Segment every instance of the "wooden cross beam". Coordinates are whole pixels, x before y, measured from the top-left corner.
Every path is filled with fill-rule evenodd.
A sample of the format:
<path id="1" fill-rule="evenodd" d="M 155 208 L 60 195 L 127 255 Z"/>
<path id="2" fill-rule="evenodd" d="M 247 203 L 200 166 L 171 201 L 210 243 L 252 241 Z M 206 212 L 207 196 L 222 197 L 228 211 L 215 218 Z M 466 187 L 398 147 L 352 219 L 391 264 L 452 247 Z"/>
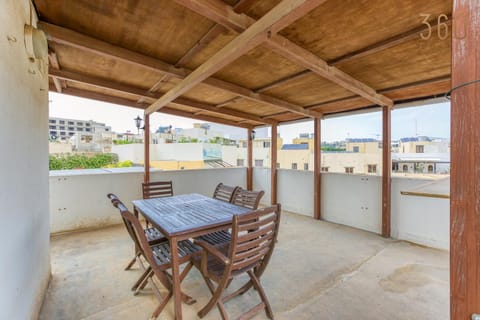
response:
<path id="1" fill-rule="evenodd" d="M 250 26 L 236 38 L 229 43 L 191 73 L 178 84 L 149 107 L 145 112 L 147 114 L 157 111 L 175 99 L 188 91 L 213 74 L 238 58 L 251 49 L 264 42 L 271 36 L 312 10 L 327 0 L 284 0 L 261 18 Z M 225 15 L 223 18 L 228 19 Z"/>
<path id="2" fill-rule="evenodd" d="M 282 36 L 272 32 L 272 35 L 265 41 L 264 45 L 273 51 L 281 55 L 295 63 L 308 69 L 326 79 L 343 87 L 348 90 L 365 98 L 376 104 L 384 106 L 393 106 L 392 100 L 378 93 L 372 88 L 361 82 L 335 67 L 328 65 L 328 63 L 309 51 L 303 48 Z M 238 14 L 229 6 L 219 0 L 204 1 L 196 0 L 174 0 L 178 3 L 186 7 L 203 16 L 223 25 L 233 31 L 238 32 L 244 32 L 257 22 L 256 20 L 244 14 Z"/>
<path id="3" fill-rule="evenodd" d="M 44 22 L 39 22 L 39 26 L 46 32 L 49 42 L 53 42 L 83 50 L 143 68 L 158 72 L 162 74 L 166 74 L 179 79 L 183 79 L 192 71 L 186 68 L 177 67 L 164 61 L 105 42 L 79 33 L 72 30 Z M 312 110 L 306 110 L 301 106 L 275 97 L 260 93 L 255 92 L 248 88 L 226 81 L 212 77 L 203 80 L 203 84 L 216 88 L 258 103 L 265 104 L 308 117 L 318 117 L 322 115 Z"/>

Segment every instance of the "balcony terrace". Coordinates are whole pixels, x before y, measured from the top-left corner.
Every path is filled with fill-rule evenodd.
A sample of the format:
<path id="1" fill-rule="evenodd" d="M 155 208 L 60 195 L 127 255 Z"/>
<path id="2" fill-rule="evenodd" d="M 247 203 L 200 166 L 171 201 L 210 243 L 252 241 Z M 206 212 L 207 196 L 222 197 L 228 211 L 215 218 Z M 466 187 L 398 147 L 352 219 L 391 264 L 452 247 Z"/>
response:
<path id="1" fill-rule="evenodd" d="M 120 218 L 104 196 L 114 191 L 126 204 L 140 197 L 140 182 L 161 179 L 173 180 L 175 194 L 197 192 L 209 195 L 218 182 L 266 191 L 265 204 L 280 203 L 285 213 L 278 249 L 264 281 L 279 317 L 394 319 L 449 318 L 453 320 L 479 319 L 480 311 L 480 229 L 478 119 L 480 65 L 478 57 L 480 13 L 478 0 L 401 0 L 355 1 L 312 0 L 249 0 L 101 1 L 7 0 L 0 3 L 0 33 L 1 135 L 0 200 L 3 209 L 0 260 L 0 319 L 36 319 L 45 300 L 42 318 L 130 318 L 146 311 L 141 306 L 152 302 L 149 296 L 132 298 L 126 285 L 135 272 L 113 271 L 113 267 L 121 267 L 129 248 L 121 229 L 108 227 L 120 223 Z M 52 174 L 48 173 L 48 91 L 143 109 L 145 141 L 149 141 L 151 115 L 157 112 L 245 128 L 248 139 L 248 168 L 159 172 L 150 170 L 150 161 L 145 161 L 144 173 L 101 170 Z M 408 196 L 400 193 L 417 188 L 429 181 L 391 177 L 391 109 L 451 97 L 451 178 L 449 199 Z M 382 111 L 382 176 L 341 175 L 321 172 L 322 119 L 348 112 Z M 282 125 L 306 120 L 314 122 L 314 172 L 276 170 L 278 130 Z M 252 145 L 253 129 L 269 125 L 272 137 L 270 170 L 253 169 Z M 204 303 L 197 273 L 192 273 L 190 290 Z M 450 280 L 448 285 L 448 253 L 408 244 L 402 240 L 434 248 L 450 249 Z M 180 290 L 176 290 L 175 316 L 181 320 Z M 111 253 L 111 261 L 96 261 L 97 253 Z M 144 158 L 149 160 L 149 143 L 144 144 Z M 171 307 L 161 317 L 172 318 Z M 112 243 L 119 242 L 118 251 L 113 252 Z M 196 305 L 186 311 L 192 316 Z"/>
<path id="2" fill-rule="evenodd" d="M 294 170 L 279 170 L 279 200 L 285 208 L 296 212 L 283 211 L 279 239 L 273 258 L 263 279 L 266 290 L 278 319 L 311 319 L 320 313 L 322 319 L 348 319 L 354 317 L 365 319 L 410 319 L 417 317 L 424 319 L 448 319 L 449 274 L 448 251 L 425 247 L 425 245 L 448 249 L 448 199 L 403 196 L 399 190 L 425 184 L 426 179 L 394 178 L 394 220 L 400 222 L 393 229 L 398 238 L 386 239 L 380 236 L 381 209 L 373 204 L 380 203 L 376 190 L 381 184 L 380 177 L 363 175 L 325 174 L 322 188 L 325 201 L 325 222 L 311 219 L 312 204 L 305 200 L 312 198 L 311 182 L 314 173 Z M 39 319 L 118 319 L 147 318 L 156 303 L 153 293 L 148 290 L 135 298 L 129 288 L 138 276 L 139 270 L 122 271 L 134 247 L 118 215 L 105 196 L 107 192 L 115 192 L 131 207 L 130 200 L 141 198 L 139 186 L 144 175 L 140 168 L 52 171 L 50 177 L 51 229 L 53 233 L 51 243 L 52 278 Z M 196 192 L 210 195 L 217 181 L 244 186 L 246 181 L 246 168 L 167 171 L 152 171 L 152 180 L 172 179 L 175 194 Z M 200 274 L 195 270 L 189 274 L 183 285 L 186 291 L 198 300 L 197 304 L 183 307 L 186 319 L 195 318 L 199 308 L 205 304 L 209 295 Z M 256 293 L 250 293 L 227 305 L 232 315 L 257 301 Z M 269 169 L 255 168 L 254 189 L 268 189 Z M 173 310 L 171 301 L 159 319 L 171 319 Z M 206 319 L 217 319 L 220 315 L 216 311 L 208 315 Z M 424 221 L 420 228 L 414 221 Z M 419 243 L 401 241 L 397 239 L 406 239 Z M 338 198 L 340 193 L 349 202 Z M 268 195 L 263 200 L 266 205 L 269 201 Z M 346 226 L 327 221 L 343 222 Z"/>

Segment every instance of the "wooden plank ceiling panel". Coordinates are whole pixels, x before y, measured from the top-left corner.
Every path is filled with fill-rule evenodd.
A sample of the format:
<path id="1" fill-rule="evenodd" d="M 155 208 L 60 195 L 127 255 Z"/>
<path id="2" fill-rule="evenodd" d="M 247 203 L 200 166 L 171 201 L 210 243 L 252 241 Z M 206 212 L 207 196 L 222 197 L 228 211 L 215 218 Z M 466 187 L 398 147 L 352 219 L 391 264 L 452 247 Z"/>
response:
<path id="1" fill-rule="evenodd" d="M 148 90 L 158 79 L 161 73 L 132 65 L 132 64 L 105 57 L 86 51 L 82 51 L 72 47 L 59 44 L 55 44 L 54 49 L 57 55 L 60 68 L 88 75 L 99 77 L 106 79 L 111 79 L 117 82 L 133 85 Z"/>
<path id="2" fill-rule="evenodd" d="M 190 90 L 181 96 L 195 100 L 201 101 L 212 104 L 220 104 L 237 96 L 232 94 L 225 91 L 214 88 L 203 84 L 199 84 L 199 85 Z M 175 82 L 181 82 L 178 78 Z"/>
<path id="3" fill-rule="evenodd" d="M 386 88 L 433 78 L 450 74 L 451 60 L 451 40 L 449 36 L 447 39 L 442 40 L 436 37 L 432 37 L 426 41 L 421 39 L 413 40 L 374 54 L 345 62 L 338 65 L 338 68 L 360 80 L 375 87 L 376 91 Z"/>
<path id="4" fill-rule="evenodd" d="M 257 103 L 253 101 L 247 100 L 239 100 L 228 104 L 225 108 L 234 109 L 234 110 L 243 111 L 248 110 L 248 112 L 257 115 L 261 116 L 268 115 L 272 113 L 284 112 L 285 110 L 271 106 Z"/>
<path id="5" fill-rule="evenodd" d="M 142 53 L 174 64 L 181 55 L 192 47 L 195 43 L 214 23 L 178 5 L 174 1 L 166 0 L 153 0 L 131 1 L 127 0 L 109 1 L 87 0 L 80 1 L 74 0 L 35 0 L 36 7 L 42 20 L 56 24 L 134 51 Z"/>
<path id="6" fill-rule="evenodd" d="M 137 100 L 135 96 L 134 95 L 123 92 L 116 91 L 105 88 L 97 87 L 85 83 L 81 83 L 72 81 L 67 81 L 67 86 L 73 88 L 79 89 L 81 90 L 104 94 L 110 96 L 112 96 L 126 99 L 130 100 L 135 101 Z"/>
<path id="7" fill-rule="evenodd" d="M 300 105 L 305 106 L 321 102 L 344 97 L 351 96 L 352 92 L 341 87 L 312 73 L 296 81 L 290 82 L 272 89 L 265 91 L 266 94 L 273 95 Z"/>
<path id="8" fill-rule="evenodd" d="M 292 41 L 328 61 L 369 46 L 422 25 L 423 18 L 420 14 L 431 14 L 433 21 L 440 14 L 450 15 L 452 8 L 452 0 L 432 0 L 428 1 L 408 0 L 343 0 L 341 1 L 328 1 L 314 10 L 306 16 L 284 29 L 281 33 Z"/>

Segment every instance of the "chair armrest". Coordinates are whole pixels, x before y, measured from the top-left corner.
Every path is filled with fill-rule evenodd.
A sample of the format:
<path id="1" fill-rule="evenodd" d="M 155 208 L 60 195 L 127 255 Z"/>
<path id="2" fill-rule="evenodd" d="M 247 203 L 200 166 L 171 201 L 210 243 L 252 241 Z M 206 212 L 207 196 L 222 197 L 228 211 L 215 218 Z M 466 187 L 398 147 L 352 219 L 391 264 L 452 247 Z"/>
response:
<path id="1" fill-rule="evenodd" d="M 230 259 L 227 257 L 219 250 L 205 241 L 201 240 L 194 239 L 194 243 L 202 248 L 213 256 L 218 260 L 224 264 L 226 265 L 230 264 Z"/>

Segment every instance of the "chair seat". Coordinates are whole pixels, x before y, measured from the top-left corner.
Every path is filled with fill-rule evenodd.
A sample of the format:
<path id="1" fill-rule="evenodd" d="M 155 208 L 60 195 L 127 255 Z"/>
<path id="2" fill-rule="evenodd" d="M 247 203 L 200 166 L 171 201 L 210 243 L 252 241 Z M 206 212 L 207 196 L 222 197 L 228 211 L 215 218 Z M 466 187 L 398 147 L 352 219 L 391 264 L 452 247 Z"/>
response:
<path id="1" fill-rule="evenodd" d="M 148 242 L 151 243 L 156 243 L 161 242 L 166 240 L 166 239 L 162 233 L 160 231 L 153 227 L 151 227 L 145 229 L 145 234 Z"/>
<path id="2" fill-rule="evenodd" d="M 171 267 L 171 253 L 169 241 L 165 241 L 151 246 L 156 263 L 162 268 L 167 269 Z M 178 241 L 178 246 L 179 262 L 182 263 L 189 261 L 192 257 L 194 255 L 200 251 L 200 248 L 194 244 L 189 240 Z"/>
<path id="3" fill-rule="evenodd" d="M 205 241 L 206 242 L 211 245 L 216 247 L 225 245 L 230 243 L 231 241 L 231 233 L 225 230 L 222 230 L 197 237 L 196 239 Z"/>

